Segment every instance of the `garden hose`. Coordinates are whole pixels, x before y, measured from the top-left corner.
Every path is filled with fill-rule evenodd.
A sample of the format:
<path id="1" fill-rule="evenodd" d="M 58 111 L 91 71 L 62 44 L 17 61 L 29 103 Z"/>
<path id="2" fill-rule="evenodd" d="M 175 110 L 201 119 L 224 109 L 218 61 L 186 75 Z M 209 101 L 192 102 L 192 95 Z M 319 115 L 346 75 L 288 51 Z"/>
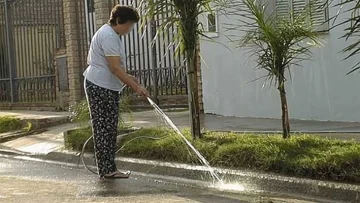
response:
<path id="1" fill-rule="evenodd" d="M 98 173 L 90 168 L 86 163 L 84 157 L 86 147 L 90 140 L 93 139 L 93 136 L 92 136 L 87 139 L 82 148 L 81 155 L 80 153 L 80 158 L 82 162 L 82 163 L 87 170 L 94 174 L 98 174 Z M 124 145 L 117 150 L 116 150 L 115 154 L 119 153 L 126 145 L 127 144 L 135 140 L 142 139 L 159 140 L 169 136 L 158 137 L 160 138 L 155 137 L 145 136 L 141 136 L 139 137 L 138 137 L 131 139 L 125 143 L 124 144 Z M 118 93 L 121 94 L 122 90 L 127 86 L 125 84 Z M 87 101 L 88 101 L 88 96 L 85 89 L 85 93 Z M 84 84 L 85 82 L 87 80 L 84 80 Z M 85 85 L 83 86 L 85 87 Z"/>
<path id="2" fill-rule="evenodd" d="M 93 136 L 92 136 L 88 138 L 84 144 L 80 156 L 82 163 L 87 170 L 94 174 L 98 174 L 97 172 L 93 170 L 89 167 L 88 166 L 85 161 L 84 157 L 85 151 L 85 149 L 88 143 L 92 138 L 93 140 Z M 131 139 L 128 141 L 121 147 L 114 153 L 117 154 L 127 145 L 125 144 L 127 144 L 131 142 L 139 139 L 143 139 L 158 140 L 168 137 L 168 134 L 167 136 L 159 137 L 160 138 L 147 136 L 142 136 Z"/>

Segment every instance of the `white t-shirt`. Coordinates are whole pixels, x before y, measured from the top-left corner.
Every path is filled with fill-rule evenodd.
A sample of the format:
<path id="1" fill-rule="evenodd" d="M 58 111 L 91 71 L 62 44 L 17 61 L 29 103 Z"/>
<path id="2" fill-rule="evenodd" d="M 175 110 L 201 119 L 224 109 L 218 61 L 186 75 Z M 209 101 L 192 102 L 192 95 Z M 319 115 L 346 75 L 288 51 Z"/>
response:
<path id="1" fill-rule="evenodd" d="M 121 59 L 121 65 L 124 66 L 124 60 L 126 60 L 125 50 L 122 42 L 119 35 L 115 32 L 111 26 L 107 24 L 105 24 L 95 33 L 92 39 L 88 55 L 87 61 L 89 66 L 88 67 L 83 74 L 86 80 L 87 80 L 98 86 L 115 91 L 120 91 L 123 85 L 123 83 L 110 71 L 109 65 L 107 61 L 106 56 L 119 56 Z"/>

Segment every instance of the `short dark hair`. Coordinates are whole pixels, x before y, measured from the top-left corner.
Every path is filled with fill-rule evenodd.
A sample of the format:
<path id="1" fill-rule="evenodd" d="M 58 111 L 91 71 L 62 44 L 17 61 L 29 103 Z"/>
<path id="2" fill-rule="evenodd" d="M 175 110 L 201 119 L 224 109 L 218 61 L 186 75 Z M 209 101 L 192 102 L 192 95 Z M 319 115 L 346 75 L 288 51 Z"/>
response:
<path id="1" fill-rule="evenodd" d="M 112 10 L 110 16 L 108 23 L 112 24 L 110 25 L 124 24 L 129 21 L 136 23 L 138 22 L 140 18 L 138 13 L 133 7 L 129 6 L 116 5 Z"/>

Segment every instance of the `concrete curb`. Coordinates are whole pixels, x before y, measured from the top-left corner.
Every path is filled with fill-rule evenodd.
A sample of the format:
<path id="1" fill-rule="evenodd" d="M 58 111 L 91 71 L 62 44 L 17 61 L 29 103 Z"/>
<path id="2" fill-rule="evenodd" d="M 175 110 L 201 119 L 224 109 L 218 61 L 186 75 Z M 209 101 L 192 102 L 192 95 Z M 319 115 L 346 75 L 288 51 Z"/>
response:
<path id="1" fill-rule="evenodd" d="M 0 154 L 9 155 L 11 156 L 12 155 L 30 156 L 32 156 L 32 154 L 16 150 L 12 148 L 6 147 L 0 144 Z"/>
<path id="2" fill-rule="evenodd" d="M 2 143 L 13 140 L 19 138 L 26 136 L 31 134 L 32 133 L 27 131 L 21 130 L 17 130 L 19 131 L 11 131 L 6 133 L 2 133 L 0 136 L 0 143 Z"/>
<path id="3" fill-rule="evenodd" d="M 35 129 L 41 129 L 48 128 L 64 124 L 69 123 L 70 121 L 69 117 L 62 117 L 58 118 L 51 118 L 33 119 L 25 119 L 23 120 L 29 122 L 33 124 Z"/>
<path id="4" fill-rule="evenodd" d="M 312 196 L 312 197 L 329 199 L 338 201 L 355 202 L 360 202 L 360 185 L 356 185 L 315 180 L 282 176 L 273 174 L 261 173 L 246 171 L 215 168 L 215 169 L 226 182 L 233 183 L 241 183 L 247 189 L 244 191 L 263 191 L 292 194 L 300 196 Z M 117 158 L 117 165 L 121 167 L 121 169 L 131 170 L 137 172 L 176 177 L 186 178 L 194 180 L 212 180 L 205 167 L 201 166 L 195 166 L 183 164 L 145 160 L 129 158 Z M 37 158 L 48 160 L 76 164 L 81 164 L 79 153 L 64 151 L 60 151 L 56 152 L 52 152 L 46 155 L 36 155 Z M 85 162 L 89 165 L 94 165 L 92 155 L 86 154 L 85 157 Z"/>

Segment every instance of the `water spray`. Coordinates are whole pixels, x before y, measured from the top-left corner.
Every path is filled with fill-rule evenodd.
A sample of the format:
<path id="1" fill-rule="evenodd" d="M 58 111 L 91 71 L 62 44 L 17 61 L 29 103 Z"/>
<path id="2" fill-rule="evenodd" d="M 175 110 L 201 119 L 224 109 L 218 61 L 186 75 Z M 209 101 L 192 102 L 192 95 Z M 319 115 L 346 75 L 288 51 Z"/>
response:
<path id="1" fill-rule="evenodd" d="M 159 106 L 155 103 L 148 97 L 149 98 L 147 98 L 151 106 L 152 105 L 154 108 L 156 113 L 157 112 L 164 120 L 164 121 L 172 127 L 178 135 L 180 135 L 183 140 L 198 157 L 202 163 L 204 165 L 207 167 L 212 177 L 217 181 L 222 182 L 222 181 L 219 176 L 216 172 L 210 165 L 203 155 L 190 143 L 178 128 L 166 114 L 161 110 Z"/>

